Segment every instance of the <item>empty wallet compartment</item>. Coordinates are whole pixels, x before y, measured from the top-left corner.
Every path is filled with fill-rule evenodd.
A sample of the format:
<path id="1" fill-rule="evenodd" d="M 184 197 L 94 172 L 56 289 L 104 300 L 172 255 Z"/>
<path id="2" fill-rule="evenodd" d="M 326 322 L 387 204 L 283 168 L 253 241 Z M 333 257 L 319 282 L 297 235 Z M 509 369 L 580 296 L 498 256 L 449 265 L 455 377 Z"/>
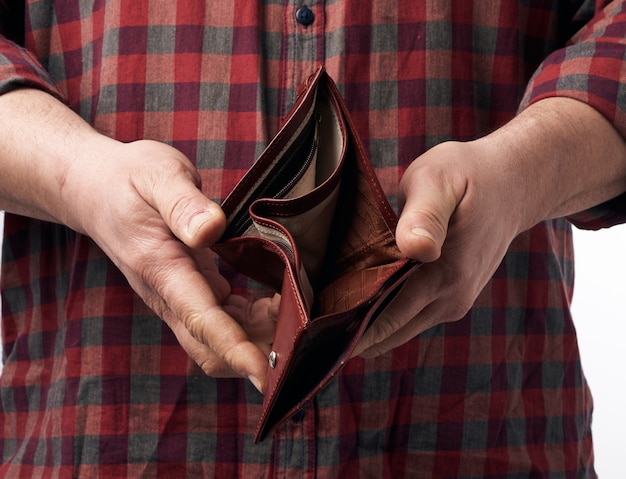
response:
<path id="1" fill-rule="evenodd" d="M 404 257 L 396 246 L 394 235 L 397 217 L 389 205 L 367 156 L 357 137 L 338 90 L 324 69 L 320 68 L 309 80 L 281 129 L 222 205 L 227 217 L 227 229 L 213 249 L 238 271 L 281 293 L 281 298 L 263 408 L 256 437 L 262 439 L 277 425 L 299 409 L 335 376 L 349 358 L 360 337 L 394 296 L 418 264 Z"/>

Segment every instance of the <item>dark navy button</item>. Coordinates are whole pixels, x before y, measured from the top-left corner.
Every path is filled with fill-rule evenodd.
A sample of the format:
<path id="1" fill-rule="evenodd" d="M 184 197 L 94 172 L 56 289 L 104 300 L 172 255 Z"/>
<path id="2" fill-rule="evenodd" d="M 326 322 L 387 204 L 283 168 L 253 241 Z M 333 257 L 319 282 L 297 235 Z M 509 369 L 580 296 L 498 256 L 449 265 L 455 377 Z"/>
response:
<path id="1" fill-rule="evenodd" d="M 305 6 L 301 6 L 296 12 L 296 19 L 301 25 L 307 26 L 313 23 L 315 16 L 312 10 Z"/>
<path id="2" fill-rule="evenodd" d="M 292 415 L 291 419 L 293 423 L 298 423 L 302 421 L 305 415 L 305 413 L 304 409 L 301 409 Z"/>

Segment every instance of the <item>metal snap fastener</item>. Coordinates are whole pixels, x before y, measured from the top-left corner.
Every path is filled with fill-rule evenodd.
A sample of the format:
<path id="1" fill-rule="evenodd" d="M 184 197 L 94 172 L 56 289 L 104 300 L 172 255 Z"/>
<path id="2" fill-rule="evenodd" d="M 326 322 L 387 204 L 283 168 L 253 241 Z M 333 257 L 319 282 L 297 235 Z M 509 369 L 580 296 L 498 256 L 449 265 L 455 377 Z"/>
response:
<path id="1" fill-rule="evenodd" d="M 275 351 L 271 351 L 271 352 L 269 355 L 269 364 L 272 369 L 274 369 L 276 366 L 277 353 Z"/>

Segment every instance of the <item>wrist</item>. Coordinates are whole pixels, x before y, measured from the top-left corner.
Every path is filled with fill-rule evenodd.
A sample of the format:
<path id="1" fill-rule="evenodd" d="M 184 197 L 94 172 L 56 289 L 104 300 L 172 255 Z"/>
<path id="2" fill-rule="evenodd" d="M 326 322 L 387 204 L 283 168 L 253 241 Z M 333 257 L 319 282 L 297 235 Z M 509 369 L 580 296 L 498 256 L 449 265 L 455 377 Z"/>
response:
<path id="1" fill-rule="evenodd" d="M 626 191 L 626 147 L 623 139 L 611 123 L 592 107 L 573 99 L 557 97 L 543 100 L 530 106 L 506 125 L 476 142 L 489 152 L 485 156 L 491 159 L 504 181 L 512 189 L 507 193 L 519 214 L 519 233 L 542 221 L 573 214 L 602 203 Z"/>
<path id="2" fill-rule="evenodd" d="M 75 210 L 81 207 L 81 196 L 72 183 L 73 171 L 78 170 L 88 171 L 88 161 L 78 161 L 96 155 L 101 155 L 110 149 L 113 140 L 98 133 L 68 107 L 50 95 L 37 89 L 23 88 L 0 95 L 0 110 L 4 111 L 0 119 L 0 128 L 3 134 L 0 140 L 0 163 L 3 173 L 0 178 L 0 209 L 22 215 L 65 224 L 82 232 L 80 225 L 75 216 Z"/>

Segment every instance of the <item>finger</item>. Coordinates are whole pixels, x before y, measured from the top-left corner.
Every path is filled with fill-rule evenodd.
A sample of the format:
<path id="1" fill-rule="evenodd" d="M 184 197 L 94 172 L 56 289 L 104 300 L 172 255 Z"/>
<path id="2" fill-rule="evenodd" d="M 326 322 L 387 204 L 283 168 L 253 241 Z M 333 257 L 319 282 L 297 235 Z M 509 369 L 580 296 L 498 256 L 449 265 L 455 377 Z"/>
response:
<path id="1" fill-rule="evenodd" d="M 391 311 L 378 317 L 373 325 L 363 338 L 358 349 L 353 356 L 359 356 L 368 359 L 377 357 L 403 345 L 428 329 L 439 323 L 436 319 L 438 311 L 438 301 L 436 301 L 422 310 L 418 315 L 405 322 L 398 319 Z M 403 323 L 396 327 L 396 323 Z"/>
<path id="2" fill-rule="evenodd" d="M 272 298 L 262 298 L 256 301 L 251 301 L 241 296 L 231 294 L 231 286 L 220 273 L 215 262 L 215 254 L 209 249 L 195 249 L 190 251 L 198 265 L 199 270 L 211 286 L 224 310 L 241 325 L 251 341 L 270 344 L 274 338 L 276 315 L 274 311 L 277 310 L 280 296 L 276 295 Z"/>
<path id="3" fill-rule="evenodd" d="M 242 327 L 251 341 L 256 343 L 271 344 L 274 338 L 276 325 L 275 319 L 269 312 L 273 298 L 262 298 L 256 301 L 252 302 L 242 296 L 234 295 L 229 295 L 224 302 L 224 310 L 238 322 Z"/>
<path id="4" fill-rule="evenodd" d="M 231 285 L 220 273 L 216 261 L 216 254 L 209 248 L 190 248 L 189 253 L 195 261 L 198 269 L 204 277 L 206 281 L 211 287 L 220 303 L 223 303 L 231 293 Z"/>
<path id="5" fill-rule="evenodd" d="M 267 359 L 265 353 L 249 339 L 242 327 L 221 308 L 221 300 L 207 282 L 191 257 L 187 255 L 185 246 L 174 240 L 161 246 L 159 261 L 146 264 L 142 275 L 144 279 L 143 289 L 148 291 L 144 300 L 175 330 L 180 333 L 176 337 L 183 336 L 177 323 L 180 322 L 194 339 L 205 346 L 231 369 L 242 377 L 248 377 L 260 390 L 264 387 L 267 370 Z M 194 360 L 209 374 L 213 373 L 210 369 L 212 363 L 205 359 L 196 347 Z"/>
<path id="6" fill-rule="evenodd" d="M 434 301 L 438 293 L 435 278 L 430 281 L 426 278 L 428 264 L 423 266 L 406 281 L 399 292 L 387 307 L 378 315 L 359 341 L 351 357 L 361 356 L 365 352 L 375 347 L 404 327 L 404 325 L 419 314 L 430 302 Z"/>
<path id="7" fill-rule="evenodd" d="M 220 207 L 202 194 L 189 179 L 182 175 L 171 180 L 168 184 L 154 189 L 154 204 L 173 234 L 187 245 L 193 248 L 211 245 L 220 238 L 225 226 L 225 217 Z"/>
<path id="8" fill-rule="evenodd" d="M 233 370 L 242 376 L 248 378 L 261 390 L 265 384 L 267 364 L 266 356 L 262 352 L 250 339 L 242 327 L 220 307 L 210 289 L 197 290 L 193 298 L 184 296 L 187 288 L 180 288 L 181 282 L 175 281 L 174 285 L 166 295 L 170 300 L 171 309 L 180 319 L 193 338 L 206 345 Z M 198 278 L 195 282 L 199 284 L 203 279 Z"/>
<path id="9" fill-rule="evenodd" d="M 175 321 L 172 329 L 180 345 L 184 348 L 187 353 L 201 368 L 206 374 L 212 377 L 242 377 L 239 373 L 232 369 L 229 364 L 212 351 L 209 347 L 196 340 L 191 335 L 180 321 Z M 272 350 L 270 344 L 255 343 L 263 353 L 264 357 L 267 358 Z M 258 390 L 262 392 L 262 386 L 255 384 Z"/>
<path id="10" fill-rule="evenodd" d="M 422 262 L 431 262 L 440 257 L 443 244 L 447 235 L 449 222 L 463 193 L 444 176 L 440 173 L 426 174 L 427 170 L 415 166 L 407 171 L 400 184 L 401 198 L 404 202 L 396 232 L 396 241 L 401 251 L 409 257 Z"/>
<path id="11" fill-rule="evenodd" d="M 441 261 L 425 264 L 409 278 L 398 294 L 376 319 L 363 336 L 355 349 L 353 356 L 361 356 L 367 358 L 376 357 L 404 344 L 425 331 L 440 323 L 460 320 L 469 310 L 473 303 L 474 296 L 466 292 L 460 292 L 450 275 L 446 273 L 446 265 Z"/>

